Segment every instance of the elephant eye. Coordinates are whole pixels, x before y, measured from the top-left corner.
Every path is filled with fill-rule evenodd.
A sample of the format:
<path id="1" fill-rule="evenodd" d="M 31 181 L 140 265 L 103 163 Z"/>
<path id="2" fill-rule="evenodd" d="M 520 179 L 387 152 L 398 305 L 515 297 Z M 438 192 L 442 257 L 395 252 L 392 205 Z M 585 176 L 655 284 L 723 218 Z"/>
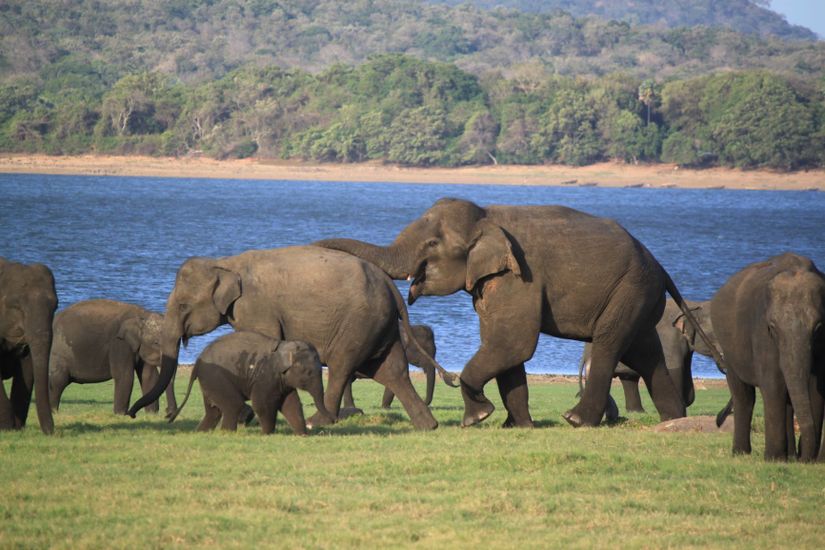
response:
<path id="1" fill-rule="evenodd" d="M 432 247 L 430 248 L 436 247 L 439 243 L 440 242 L 436 239 L 431 239 L 426 243 L 428 247 Z"/>

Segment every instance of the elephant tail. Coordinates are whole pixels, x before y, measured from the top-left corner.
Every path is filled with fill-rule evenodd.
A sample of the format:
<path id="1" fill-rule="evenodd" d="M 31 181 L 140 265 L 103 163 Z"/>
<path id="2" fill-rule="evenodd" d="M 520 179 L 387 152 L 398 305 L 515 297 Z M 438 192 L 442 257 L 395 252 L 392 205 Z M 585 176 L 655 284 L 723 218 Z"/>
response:
<path id="1" fill-rule="evenodd" d="M 197 360 L 192 371 L 187 389 L 184 397 L 180 405 L 172 412 L 167 415 L 167 419 L 170 424 L 175 420 L 182 410 L 186 403 L 189 397 L 194 383 L 197 377 L 198 367 L 199 363 Z"/>
<path id="2" fill-rule="evenodd" d="M 459 387 L 456 375 L 447 371 L 432 357 L 423 348 L 415 337 L 411 325 L 410 327 L 408 312 L 402 296 L 395 285 L 392 281 L 388 281 L 392 293 L 397 306 L 398 313 L 402 324 L 402 329 L 406 335 L 407 339 L 419 352 L 426 362 L 429 362 L 434 369 L 438 372 L 444 382 L 451 387 Z"/>
<path id="3" fill-rule="evenodd" d="M 725 406 L 716 416 L 716 425 L 719 429 L 723 425 L 728 416 L 730 415 L 733 410 L 733 402 L 730 398 L 728 402 Z"/>
<path id="4" fill-rule="evenodd" d="M 722 354 L 712 340 L 706 334 L 692 312 L 690 308 L 678 290 L 675 284 L 668 273 L 663 268 L 662 270 L 666 279 L 666 289 L 680 309 L 688 321 L 694 328 L 710 351 L 713 358 L 717 366 L 722 373 L 727 372 L 727 368 Z"/>

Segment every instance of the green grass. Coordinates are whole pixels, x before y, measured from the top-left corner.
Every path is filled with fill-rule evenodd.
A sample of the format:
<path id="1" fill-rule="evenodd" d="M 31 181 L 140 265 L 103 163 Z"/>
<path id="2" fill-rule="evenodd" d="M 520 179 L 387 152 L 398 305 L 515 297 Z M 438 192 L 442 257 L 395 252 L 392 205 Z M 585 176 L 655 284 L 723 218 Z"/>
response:
<path id="1" fill-rule="evenodd" d="M 193 433 L 203 411 L 199 394 L 194 395 L 177 421 L 170 425 L 161 416 L 117 417 L 111 413 L 112 385 L 72 385 L 65 391 L 53 438 L 41 435 L 35 423 L 22 432 L 0 432 L 0 547 L 282 547 L 290 548 L 459 547 L 686 547 L 819 548 L 824 537 L 825 465 L 763 463 L 762 418 L 755 418 L 754 455 L 732 458 L 730 434 L 656 433 L 649 428 L 659 420 L 655 414 L 635 414 L 616 425 L 574 431 L 559 416 L 575 402 L 575 384 L 531 384 L 531 410 L 540 427 L 533 430 L 504 430 L 499 427 L 505 416 L 494 383 L 486 391 L 499 408 L 483 426 L 459 429 L 462 408 L 459 391 L 438 385 L 433 411 L 441 425 L 435 432 L 415 433 L 398 403 L 391 412 L 378 409 L 382 387 L 368 380 L 355 383 L 355 400 L 367 412 L 304 438 L 291 435 L 281 418 L 277 434 L 263 437 L 255 426 L 232 433 Z M 726 388 L 700 390 L 690 414 L 715 414 L 727 400 Z M 187 376 L 181 372 L 177 389 L 181 396 Z M 311 401 L 304 396 L 305 410 L 312 412 Z"/>

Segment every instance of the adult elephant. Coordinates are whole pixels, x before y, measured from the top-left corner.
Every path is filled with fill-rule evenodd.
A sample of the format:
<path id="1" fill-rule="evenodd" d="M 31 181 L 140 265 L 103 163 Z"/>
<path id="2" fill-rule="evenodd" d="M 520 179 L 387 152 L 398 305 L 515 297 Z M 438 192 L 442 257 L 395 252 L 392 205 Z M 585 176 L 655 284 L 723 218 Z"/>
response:
<path id="1" fill-rule="evenodd" d="M 587 386 L 579 403 L 563 415 L 572 426 L 598 425 L 606 405 L 612 373 L 620 360 L 633 367 L 645 380 L 663 420 L 683 416 L 686 410 L 667 371 L 655 328 L 664 308 L 666 288 L 701 333 L 673 282 L 649 251 L 616 222 L 560 206 L 492 206 L 484 208 L 466 200 L 442 199 L 403 230 L 388 248 L 349 239 L 328 239 L 315 244 L 352 253 L 377 265 L 395 279 L 412 278 L 408 300 L 411 305 L 421 295 L 446 295 L 462 290 L 470 294 L 480 321 L 481 346 L 463 370 L 460 377 L 465 409 L 462 425 L 468 426 L 486 419 L 495 408 L 482 392 L 486 383 L 495 377 L 508 415 L 505 426 L 531 426 L 524 364 L 534 353 L 540 333 L 593 343 L 592 366 Z"/>
<path id="2" fill-rule="evenodd" d="M 655 327 L 664 355 L 666 367 L 673 382 L 686 407 L 693 403 L 695 396 L 692 375 L 692 360 L 694 352 L 712 358 L 712 350 L 699 338 L 695 329 L 687 322 L 683 313 L 677 304 L 668 298 L 662 317 Z M 633 412 L 643 412 L 639 388 L 640 375 L 628 366 L 620 362 L 613 375 L 620 380 L 623 388 L 626 410 Z M 716 345 L 714 334 L 710 319 L 710 301 L 697 302 L 685 301 L 708 337 Z M 589 369 L 592 345 L 586 343 L 580 363 L 580 376 Z M 617 410 L 609 405 L 607 410 Z"/>
<path id="3" fill-rule="evenodd" d="M 0 380 L 12 379 L 10 399 L 6 393 L 5 386 L 0 382 L 0 429 L 21 429 L 26 423 L 33 388 L 35 393 L 38 420 L 43 433 L 52 434 L 54 429 L 53 417 L 49 406 L 48 369 L 49 354 L 52 342 L 52 322 L 58 302 L 53 274 L 49 268 L 41 264 L 26 265 L 0 258 Z"/>
<path id="4" fill-rule="evenodd" d="M 94 299 L 75 303 L 57 314 L 54 321 L 54 339 L 49 362 L 49 380 L 51 409 L 57 412 L 63 391 L 72 382 L 83 384 L 103 382 L 114 378 L 114 391 L 113 410 L 115 414 L 126 414 L 136 373 L 144 392 L 148 392 L 157 383 L 160 360 L 160 343 L 162 316 L 137 305 L 104 299 Z M 167 414 L 173 413 L 177 408 L 173 386 L 171 382 L 166 389 Z M 149 412 L 158 412 L 159 406 L 157 401 L 146 407 Z"/>
<path id="5" fill-rule="evenodd" d="M 409 331 L 409 323 L 403 299 L 392 281 L 379 268 L 348 254 L 311 246 L 248 251 L 238 255 L 220 258 L 190 258 L 178 270 L 174 288 L 168 298 L 161 341 L 162 354 L 160 381 L 129 410 L 130 415 L 157 398 L 171 379 L 177 367 L 180 343 L 227 323 L 237 330 L 253 331 L 275 339 L 304 341 L 313 345 L 329 371 L 328 389 L 325 393 L 325 405 L 331 415 L 337 416 L 344 387 L 356 371 L 374 379 L 393 391 L 400 398 L 416 429 L 435 429 L 437 422 L 412 386 L 399 333 L 399 317 L 404 331 Z M 314 425 L 333 423 L 335 419 L 319 411 L 309 422 Z"/>
<path id="6" fill-rule="evenodd" d="M 796 453 L 793 417 L 795 413 L 800 427 L 800 443 L 798 454 L 801 461 L 812 461 L 819 449 L 822 430 L 825 375 L 825 278 L 809 258 L 788 253 L 747 266 L 731 277 L 712 298 L 712 323 L 728 367 L 726 375 L 735 411 L 733 454 L 751 453 L 750 433 L 756 386 L 760 388 L 764 404 L 765 426 L 765 458 L 769 460 L 786 460 L 789 453 Z"/>
<path id="7" fill-rule="evenodd" d="M 435 384 L 436 371 L 429 358 L 435 359 L 436 355 L 436 349 L 434 333 L 431 327 L 427 325 L 410 325 L 413 336 L 419 345 L 415 346 L 409 342 L 405 332 L 401 331 L 401 337 L 408 363 L 413 365 L 423 370 L 425 374 L 426 384 L 425 404 L 429 406 L 432 402 Z M 352 384 L 355 380 L 351 380 L 345 388 L 343 399 L 344 408 L 355 413 L 363 413 L 355 406 L 352 394 Z M 386 387 L 382 399 L 382 408 L 389 409 L 395 396 L 391 391 Z"/>

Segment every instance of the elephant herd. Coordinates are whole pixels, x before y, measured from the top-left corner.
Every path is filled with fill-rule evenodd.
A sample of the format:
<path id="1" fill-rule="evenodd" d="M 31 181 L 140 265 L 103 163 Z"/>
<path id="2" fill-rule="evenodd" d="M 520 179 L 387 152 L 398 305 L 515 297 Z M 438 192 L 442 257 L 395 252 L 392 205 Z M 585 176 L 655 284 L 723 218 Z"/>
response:
<path id="1" fill-rule="evenodd" d="M 167 392 L 169 417 L 180 411 L 169 388 L 177 370 L 180 344 L 228 323 L 237 331 L 212 343 L 198 360 L 189 383 L 199 379 L 207 412 L 199 428 L 232 427 L 251 416 L 244 402 L 249 399 L 265 433 L 271 431 L 279 409 L 295 432 L 335 422 L 354 377 L 369 377 L 386 386 L 385 401 L 396 395 L 417 429 L 435 429 L 438 423 L 409 380 L 408 357 L 452 385 L 455 376 L 443 370 L 409 322 L 406 305 L 392 279 L 411 280 L 407 302 L 411 306 L 422 295 L 444 296 L 463 290 L 471 296 L 480 324 L 481 345 L 457 378 L 465 406 L 461 426 L 471 426 L 488 418 L 495 408 L 483 389 L 494 378 L 506 412 L 505 427 L 532 427 L 524 363 L 533 356 L 540 333 L 586 342 L 587 382 L 576 405 L 562 415 L 574 427 L 599 425 L 608 406 L 613 375 L 622 379 L 629 407 L 639 407 L 638 380 L 643 379 L 662 421 L 684 416 L 694 396 L 689 358 L 694 351 L 711 356 L 726 375 L 734 409 L 734 453 L 749 453 L 751 420 L 757 386 L 765 403 L 766 459 L 820 460 L 825 394 L 825 278 L 810 259 L 788 253 L 744 267 L 706 303 L 684 301 L 672 279 L 646 247 L 615 222 L 561 206 L 479 206 L 466 200 L 440 199 L 385 247 L 345 238 L 327 239 L 304 246 L 250 251 L 224 258 L 190 257 L 180 266 L 163 316 L 102 299 L 73 305 L 58 314 L 54 280 L 48 268 L 0 260 L 0 356 L 3 379 L 13 378 L 10 400 L 0 384 L 0 429 L 23 427 L 34 387 L 40 424 L 45 434 L 53 431 L 52 413 L 67 382 L 115 378 L 115 413 L 135 414 Z M 318 411 L 305 422 L 295 388 L 308 390 Z M 145 394 L 125 412 L 135 372 Z M 328 367 L 327 388 L 321 387 L 320 364 Z M 794 418 L 799 422 L 800 436 L 796 446 Z"/>

